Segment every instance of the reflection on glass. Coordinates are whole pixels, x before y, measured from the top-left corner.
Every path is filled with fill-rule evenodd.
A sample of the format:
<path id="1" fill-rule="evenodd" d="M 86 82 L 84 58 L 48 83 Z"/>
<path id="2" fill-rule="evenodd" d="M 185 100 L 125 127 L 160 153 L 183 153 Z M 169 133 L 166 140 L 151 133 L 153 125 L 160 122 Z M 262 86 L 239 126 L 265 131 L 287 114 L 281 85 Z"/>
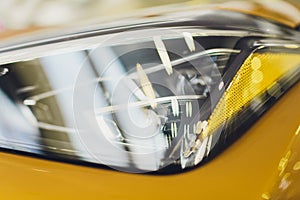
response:
<path id="1" fill-rule="evenodd" d="M 210 90 L 220 83 L 220 77 L 219 70 L 224 71 L 223 67 L 232 52 L 227 52 L 223 50 L 210 49 L 210 57 L 203 48 L 192 43 L 192 35 L 186 33 L 178 38 L 165 40 L 159 39 L 160 45 L 164 44 L 165 49 L 158 51 L 156 42 L 150 40 L 140 41 L 127 45 L 114 45 L 55 55 L 4 65 L 10 71 L 0 78 L 0 97 L 1 101 L 0 130 L 0 145 L 5 148 L 10 148 L 23 151 L 108 165 L 115 168 L 135 172 L 152 170 L 157 170 L 171 164 L 177 163 L 180 158 L 181 149 L 196 138 L 199 123 L 206 120 L 211 112 L 209 104 L 204 107 L 204 102 L 209 102 Z M 167 58 L 168 62 L 163 61 L 162 56 Z M 223 65 L 219 64 L 219 60 L 223 60 Z"/>

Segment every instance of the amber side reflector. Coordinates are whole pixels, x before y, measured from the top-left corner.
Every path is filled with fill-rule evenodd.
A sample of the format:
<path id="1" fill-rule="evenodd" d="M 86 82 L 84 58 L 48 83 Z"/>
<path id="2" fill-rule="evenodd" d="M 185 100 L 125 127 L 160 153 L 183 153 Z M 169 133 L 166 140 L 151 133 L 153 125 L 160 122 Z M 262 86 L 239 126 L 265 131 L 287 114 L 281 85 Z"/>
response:
<path id="1" fill-rule="evenodd" d="M 300 54 L 267 53 L 254 53 L 248 57 L 235 76 L 214 110 L 208 121 L 208 128 L 203 132 L 202 137 L 204 138 L 210 135 L 224 123 L 250 103 L 256 97 L 272 88 L 276 87 L 277 81 L 286 74 L 300 67 Z"/>

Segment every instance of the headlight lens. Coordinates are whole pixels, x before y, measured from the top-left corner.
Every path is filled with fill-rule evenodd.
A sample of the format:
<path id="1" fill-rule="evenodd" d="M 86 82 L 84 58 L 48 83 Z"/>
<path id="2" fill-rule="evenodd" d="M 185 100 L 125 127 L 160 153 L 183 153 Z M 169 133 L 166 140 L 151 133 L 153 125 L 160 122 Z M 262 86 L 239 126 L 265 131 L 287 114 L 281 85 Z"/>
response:
<path id="1" fill-rule="evenodd" d="M 77 44 L 63 43 L 54 51 L 44 49 L 33 49 L 31 57 L 19 58 L 20 62 L 7 62 L 1 66 L 0 89 L 1 106 L 0 127 L 1 147 L 50 157 L 108 165 L 116 169 L 132 172 L 158 171 L 170 166 L 179 169 L 196 166 L 204 159 L 214 155 L 230 141 L 237 137 L 271 105 L 274 99 L 278 98 L 293 84 L 299 80 L 300 70 L 300 61 L 299 46 L 283 40 L 262 40 L 256 37 L 244 38 L 248 33 L 237 31 L 227 31 L 228 36 L 224 37 L 224 31 L 214 30 L 204 32 L 187 29 L 176 29 L 171 32 L 159 29 L 148 31 L 135 31 L 107 40 L 99 46 L 93 44 L 95 39 L 85 40 L 83 44 L 90 44 L 83 48 Z M 244 40 L 256 41 L 239 49 L 238 43 Z M 23 55 L 21 51 L 16 57 Z"/>
<path id="2" fill-rule="evenodd" d="M 237 136 L 238 134 L 236 129 L 241 129 L 243 125 L 251 124 L 251 121 L 257 118 L 269 107 L 272 102 L 277 99 L 294 83 L 299 80 L 299 76 L 300 68 L 299 69 L 300 58 L 299 54 L 294 53 L 288 54 L 263 52 L 261 53 L 253 53 L 247 58 L 236 74 L 228 87 L 216 106 L 205 125 L 205 129 L 201 129 L 201 133 L 199 134 L 198 138 L 191 146 L 187 147 L 181 158 L 184 165 L 188 162 L 190 166 L 197 164 L 204 158 L 205 153 L 208 154 L 212 148 L 211 144 L 213 140 L 217 143 L 227 142 L 226 141 L 228 137 L 234 137 L 234 132 Z M 216 133 L 221 131 L 221 136 L 216 138 Z M 199 126 L 203 126 L 202 121 Z M 202 147 L 203 143 L 206 147 Z M 200 149 L 202 148 L 207 150 Z"/>

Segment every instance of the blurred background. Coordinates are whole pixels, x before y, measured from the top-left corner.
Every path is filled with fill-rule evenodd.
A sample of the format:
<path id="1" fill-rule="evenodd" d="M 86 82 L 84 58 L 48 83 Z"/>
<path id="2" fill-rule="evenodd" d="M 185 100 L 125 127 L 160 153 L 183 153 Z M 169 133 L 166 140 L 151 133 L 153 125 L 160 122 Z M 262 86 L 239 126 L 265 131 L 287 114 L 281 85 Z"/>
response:
<path id="1" fill-rule="evenodd" d="M 186 2 L 188 0 L 161 0 L 157 1 L 145 0 L 0 0 L 0 13 L 1 29 L 21 29 L 30 26 L 49 26 L 75 22 L 76 21 L 81 21 L 110 16 L 130 13 L 141 8 Z M 209 2 L 205 0 L 204 2 Z"/>
<path id="2" fill-rule="evenodd" d="M 166 7 L 175 6 L 179 4 L 185 4 L 189 5 L 225 2 L 230 0 L 159 0 L 155 1 L 149 0 L 0 0 L 0 31 L 15 29 L 22 29 L 30 27 L 51 26 L 66 24 L 74 24 L 93 19 L 99 19 L 108 18 L 115 16 L 129 15 L 138 11 L 142 8 L 146 8 L 158 6 L 163 7 L 159 10 L 163 10 Z M 257 2 L 268 2 L 271 6 L 273 2 L 279 0 L 260 0 Z M 291 1 L 299 2 L 300 0 L 293 0 Z"/>

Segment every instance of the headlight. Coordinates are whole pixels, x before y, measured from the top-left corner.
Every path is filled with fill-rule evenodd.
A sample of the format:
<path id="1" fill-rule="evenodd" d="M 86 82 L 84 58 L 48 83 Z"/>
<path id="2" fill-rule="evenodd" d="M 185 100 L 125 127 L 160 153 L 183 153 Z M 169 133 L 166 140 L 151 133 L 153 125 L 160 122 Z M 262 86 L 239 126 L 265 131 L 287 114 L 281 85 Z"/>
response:
<path id="1" fill-rule="evenodd" d="M 12 49 L 2 49 L 0 88 L 1 107 L 0 126 L 1 148 L 68 161 L 85 162 L 109 166 L 116 169 L 132 172 L 161 171 L 168 167 L 168 172 L 197 166 L 201 161 L 208 160 L 217 154 L 243 133 L 283 94 L 300 79 L 300 57 L 299 34 L 288 29 L 280 28 L 267 22 L 253 21 L 261 26 L 263 24 L 271 28 L 268 33 L 257 30 L 247 31 L 234 28 L 205 28 L 194 25 L 162 28 L 153 28 L 129 31 L 121 34 L 102 35 L 90 37 L 83 36 L 66 42 L 60 39 L 29 47 L 16 47 Z"/>

